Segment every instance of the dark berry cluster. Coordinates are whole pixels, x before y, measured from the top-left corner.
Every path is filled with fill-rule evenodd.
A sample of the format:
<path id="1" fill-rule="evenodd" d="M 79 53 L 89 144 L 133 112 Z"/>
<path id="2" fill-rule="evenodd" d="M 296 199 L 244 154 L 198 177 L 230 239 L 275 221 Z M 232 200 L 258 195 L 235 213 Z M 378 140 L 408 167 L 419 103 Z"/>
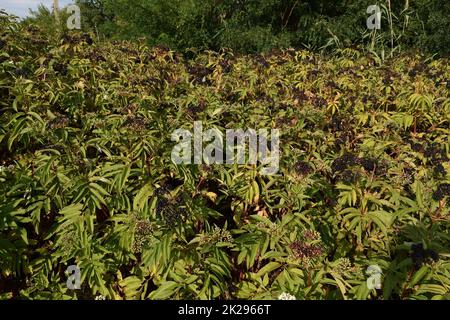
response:
<path id="1" fill-rule="evenodd" d="M 132 249 L 134 253 L 140 253 L 144 247 L 148 245 L 150 240 L 153 233 L 153 228 L 150 222 L 146 220 L 138 220 L 135 225 L 134 240 L 133 244 Z"/>
<path id="2" fill-rule="evenodd" d="M 302 161 L 298 161 L 294 166 L 295 172 L 300 175 L 305 176 L 311 173 L 312 169 L 310 165 L 306 162 Z"/>
<path id="3" fill-rule="evenodd" d="M 169 178 L 163 182 L 160 189 L 164 191 L 166 193 L 175 189 L 179 186 L 183 184 L 183 181 L 179 179 Z"/>
<path id="4" fill-rule="evenodd" d="M 335 198 L 334 197 L 326 196 L 324 200 L 325 200 L 325 202 L 326 206 L 330 208 L 334 208 L 337 204 L 337 202 Z"/>
<path id="5" fill-rule="evenodd" d="M 412 180 L 414 177 L 414 169 L 410 167 L 405 167 L 403 170 L 404 181 L 409 184 L 409 181 L 413 181 Z"/>
<path id="6" fill-rule="evenodd" d="M 438 253 L 433 250 L 429 249 L 424 249 L 423 245 L 424 244 L 421 243 L 417 244 L 413 244 L 411 247 L 411 251 L 410 256 L 414 265 L 417 269 L 421 267 L 423 263 L 427 263 L 433 261 L 438 261 L 439 257 Z"/>
<path id="7" fill-rule="evenodd" d="M 307 229 L 302 232 L 302 238 L 308 241 L 314 241 L 322 239 L 320 233 L 314 230 L 311 230 Z"/>
<path id="8" fill-rule="evenodd" d="M 365 104 L 369 102 L 374 105 L 378 104 L 378 98 L 374 95 L 369 95 L 371 96 L 364 95 L 362 99 L 360 100 Z"/>
<path id="9" fill-rule="evenodd" d="M 147 119 L 140 117 L 130 116 L 125 123 L 126 126 L 136 131 L 142 131 L 146 129 L 148 124 L 149 123 Z"/>
<path id="10" fill-rule="evenodd" d="M 443 166 L 442 163 L 438 163 L 434 168 L 434 171 L 436 175 L 446 176 L 447 172 Z"/>
<path id="11" fill-rule="evenodd" d="M 141 220 L 136 223 L 135 230 L 136 233 L 142 235 L 146 235 L 151 234 L 151 233 L 153 230 L 152 226 L 150 222 L 145 220 Z"/>
<path id="12" fill-rule="evenodd" d="M 196 120 L 198 120 L 199 116 L 199 113 L 201 113 L 201 111 L 198 107 L 198 106 L 193 105 L 189 105 L 187 109 L 187 114 L 189 115 Z"/>
<path id="13" fill-rule="evenodd" d="M 270 66 L 267 60 L 261 55 L 256 55 L 254 59 L 257 64 L 258 64 L 264 68 L 268 68 Z"/>
<path id="14" fill-rule="evenodd" d="M 294 241 L 290 246 L 290 247 L 293 251 L 296 258 L 301 259 L 312 259 L 316 258 L 320 256 L 324 253 L 323 249 L 318 245 L 315 245 L 302 242 L 298 241 Z"/>
<path id="15" fill-rule="evenodd" d="M 62 42 L 65 44 L 76 44 L 78 41 L 79 40 L 75 37 L 68 34 L 67 34 L 62 38 Z"/>
<path id="16" fill-rule="evenodd" d="M 359 179 L 361 175 L 360 174 L 360 173 L 352 171 L 347 169 L 348 170 L 343 171 L 339 176 L 339 179 L 346 183 L 353 183 Z"/>
<path id="17" fill-rule="evenodd" d="M 313 105 L 316 107 L 320 107 L 327 106 L 327 100 L 322 97 L 314 97 L 313 100 Z"/>
<path id="18" fill-rule="evenodd" d="M 89 57 L 91 61 L 101 62 L 105 62 L 106 60 L 104 56 L 96 52 L 92 52 L 89 56 Z"/>
<path id="19" fill-rule="evenodd" d="M 341 133 L 343 134 L 338 134 L 335 140 L 334 145 L 337 150 L 340 150 L 343 144 L 344 146 L 348 140 L 348 135 Z"/>
<path id="20" fill-rule="evenodd" d="M 81 38 L 82 40 L 89 45 L 91 45 L 95 42 L 94 41 L 89 34 L 85 33 L 81 36 Z"/>
<path id="21" fill-rule="evenodd" d="M 20 68 L 16 68 L 13 72 L 14 76 L 19 77 L 28 77 L 29 74 L 27 70 Z"/>
<path id="22" fill-rule="evenodd" d="M 377 162 L 375 159 L 369 158 L 359 158 L 357 162 L 367 171 L 374 171 L 377 166 Z"/>
<path id="23" fill-rule="evenodd" d="M 308 100 L 308 96 L 307 95 L 304 91 L 297 88 L 294 88 L 293 91 L 293 96 L 294 100 L 298 100 L 300 103 Z"/>
<path id="24" fill-rule="evenodd" d="M 224 73 L 230 73 L 232 70 L 232 65 L 228 59 L 225 59 L 220 61 L 220 65 Z"/>
<path id="25" fill-rule="evenodd" d="M 233 238 L 231 234 L 228 230 L 220 229 L 220 228 L 216 226 L 212 231 L 206 234 L 202 234 L 200 237 L 200 242 L 199 240 L 200 245 L 211 244 L 215 244 L 219 242 L 229 243 L 233 241 Z"/>
<path id="26" fill-rule="evenodd" d="M 37 26 L 31 25 L 26 28 L 27 32 L 28 32 L 33 35 L 36 35 L 40 30 Z"/>
<path id="27" fill-rule="evenodd" d="M 314 69 L 307 72 L 307 78 L 308 80 L 312 80 L 316 78 L 319 74 L 320 73 L 318 69 Z"/>
<path id="28" fill-rule="evenodd" d="M 389 75 L 386 75 L 383 79 L 382 81 L 384 85 L 388 86 L 392 84 L 393 82 L 393 77 Z"/>
<path id="29" fill-rule="evenodd" d="M 68 71 L 67 65 L 63 63 L 57 63 L 53 65 L 53 69 L 56 73 L 64 76 L 67 75 Z"/>
<path id="30" fill-rule="evenodd" d="M 406 141 L 410 144 L 413 151 L 423 153 L 424 156 L 429 159 L 430 163 L 434 166 L 434 174 L 439 175 L 446 176 L 447 172 L 441 163 L 449 160 L 446 153 L 446 150 L 442 148 L 436 143 L 432 143 L 428 145 L 424 145 L 420 143 L 416 143 L 408 139 Z"/>
<path id="31" fill-rule="evenodd" d="M 445 196 L 450 196 L 450 184 L 446 183 L 439 185 L 436 190 L 433 194 L 432 196 L 435 201 L 439 201 L 443 199 L 444 199 Z"/>
<path id="32" fill-rule="evenodd" d="M 173 206 L 169 206 L 164 209 L 162 213 L 162 217 L 166 225 L 170 228 L 176 227 L 182 220 L 184 211 L 179 209 L 180 208 L 174 208 Z"/>
<path id="33" fill-rule="evenodd" d="M 333 81 L 329 81 L 326 83 L 326 87 L 327 86 L 333 89 L 338 90 L 340 89 L 339 85 L 335 82 Z"/>
<path id="34" fill-rule="evenodd" d="M 432 144 L 426 148 L 424 152 L 424 156 L 428 158 L 435 159 L 440 155 L 441 151 L 436 145 Z"/>
<path id="35" fill-rule="evenodd" d="M 67 117 L 63 116 L 60 116 L 53 119 L 49 122 L 49 128 L 54 130 L 57 129 L 64 128 L 68 126 L 70 121 L 69 120 Z"/>
<path id="36" fill-rule="evenodd" d="M 331 128 L 333 132 L 336 132 L 344 130 L 344 123 L 342 119 L 342 118 L 335 114 L 333 116 L 331 120 Z"/>
<path id="37" fill-rule="evenodd" d="M 415 65 L 414 66 L 409 72 L 409 76 L 414 78 L 418 74 L 422 73 L 427 69 L 427 65 L 423 63 L 419 63 Z"/>
<path id="38" fill-rule="evenodd" d="M 334 160 L 331 166 L 333 173 L 344 171 L 348 167 L 354 165 L 357 161 L 357 157 L 354 155 L 350 153 L 345 153 L 344 155 Z"/>
<path id="39" fill-rule="evenodd" d="M 196 84 L 205 84 L 210 85 L 211 81 L 206 77 L 213 73 L 213 69 L 211 68 L 205 67 L 199 64 L 195 64 L 197 65 L 187 67 L 187 70 L 190 75 L 191 76 L 190 81 L 192 81 Z"/>
<path id="40" fill-rule="evenodd" d="M 424 152 L 424 148 L 422 144 L 413 142 L 410 142 L 411 146 L 411 149 L 416 152 Z"/>
<path id="41" fill-rule="evenodd" d="M 167 199 L 163 198 L 160 199 L 159 198 L 156 204 L 156 211 L 157 213 L 161 213 L 168 205 L 168 203 Z M 160 195 L 164 195 L 165 190 L 161 188 L 160 188 L 154 193 L 159 196 Z"/>

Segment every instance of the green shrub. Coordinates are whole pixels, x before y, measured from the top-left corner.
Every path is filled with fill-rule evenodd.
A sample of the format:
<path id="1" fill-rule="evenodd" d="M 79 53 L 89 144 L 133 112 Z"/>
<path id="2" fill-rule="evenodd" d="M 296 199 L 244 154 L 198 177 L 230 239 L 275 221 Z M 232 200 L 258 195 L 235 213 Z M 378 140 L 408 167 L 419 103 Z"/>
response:
<path id="1" fill-rule="evenodd" d="M 0 95 L 0 295 L 1 299 L 170 299 L 269 299 L 291 295 L 299 299 L 449 299 L 450 197 L 450 65 L 448 59 L 428 59 L 422 55 L 403 54 L 380 65 L 373 58 L 353 49 L 339 50 L 330 58 L 302 50 L 281 50 L 259 55 L 237 55 L 230 51 L 200 53 L 191 61 L 165 48 L 120 41 L 97 43 L 86 34 L 70 32 L 57 43 L 47 40 L 48 34 L 30 26 L 18 25 L 1 14 Z M 202 121 L 204 128 L 277 128 L 281 131 L 280 170 L 276 176 L 263 176 L 255 165 L 175 165 L 171 160 L 171 134 L 178 128 L 192 129 L 194 121 Z M 81 270 L 82 290 L 68 290 L 66 268 L 76 264 Z M 369 266 L 378 266 L 382 272 L 382 289 L 370 289 L 367 284 Z"/>

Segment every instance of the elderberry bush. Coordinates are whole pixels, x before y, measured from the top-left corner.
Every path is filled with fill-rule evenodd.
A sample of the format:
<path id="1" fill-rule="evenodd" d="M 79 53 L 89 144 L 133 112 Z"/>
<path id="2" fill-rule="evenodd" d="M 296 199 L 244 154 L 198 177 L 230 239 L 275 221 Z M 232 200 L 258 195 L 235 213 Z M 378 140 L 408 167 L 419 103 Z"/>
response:
<path id="1" fill-rule="evenodd" d="M 304 50 L 279 50 L 253 55 L 240 55 L 227 50 L 199 52 L 188 57 L 164 47 L 152 47 L 126 41 L 105 41 L 81 32 L 70 32 L 55 40 L 38 28 L 30 28 L 2 14 L 0 21 L 0 89 L 0 299 L 94 299 L 98 297 L 114 300 L 153 299 L 276 299 L 283 294 L 300 299 L 449 299 L 450 249 L 450 125 L 449 60 L 407 53 L 381 62 L 377 57 L 351 48 L 337 50 L 334 55 L 325 56 Z M 201 121 L 204 129 L 279 129 L 281 134 L 279 170 L 273 176 L 261 175 L 260 164 L 174 164 L 170 158 L 174 147 L 171 134 L 181 128 L 192 131 L 195 121 Z M 81 290 L 69 290 L 66 285 L 68 267 L 77 266 L 83 275 Z M 381 289 L 369 289 L 367 283 L 369 266 L 381 269 Z"/>

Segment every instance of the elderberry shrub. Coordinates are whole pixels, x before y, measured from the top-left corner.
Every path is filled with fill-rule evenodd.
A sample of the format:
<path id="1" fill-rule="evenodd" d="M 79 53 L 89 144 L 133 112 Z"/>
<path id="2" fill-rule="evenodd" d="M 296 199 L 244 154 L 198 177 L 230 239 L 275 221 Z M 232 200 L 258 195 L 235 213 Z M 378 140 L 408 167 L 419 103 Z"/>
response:
<path id="1" fill-rule="evenodd" d="M 330 283 L 334 266 L 349 286 L 346 294 L 349 299 L 358 298 L 358 285 L 368 279 L 355 268 L 366 269 L 369 261 L 379 261 L 380 265 L 389 265 L 394 257 L 384 254 L 390 240 L 400 244 L 416 240 L 416 233 L 431 242 L 429 247 L 416 245 L 411 248 L 411 268 L 442 259 L 446 262 L 435 264 L 417 283 L 423 290 L 402 290 L 410 281 L 403 271 L 391 275 L 395 287 L 386 298 L 401 297 L 406 299 L 433 298 L 435 289 L 446 285 L 441 276 L 448 271 L 448 258 L 434 248 L 447 248 L 448 208 L 450 202 L 447 167 L 448 131 L 446 103 L 450 96 L 445 86 L 450 84 L 447 60 L 437 59 L 427 67 L 436 79 L 426 79 L 427 70 L 419 64 L 417 81 L 407 76 L 408 70 L 423 59 L 415 55 L 392 58 L 391 72 L 378 68 L 375 60 L 363 53 L 325 57 L 303 50 L 287 50 L 256 56 L 208 52 L 182 56 L 167 48 L 156 48 L 125 41 L 93 43 L 79 32 L 70 32 L 62 42 L 38 31 L 32 36 L 21 26 L 1 28 L 0 73 L 0 213 L 9 226 L 0 237 L 17 245 L 0 252 L 0 274 L 19 284 L 26 277 L 48 283 L 44 291 L 31 288 L 5 290 L 0 278 L 0 296 L 37 299 L 63 296 L 66 279 L 59 258 L 71 264 L 86 260 L 99 267 L 81 270 L 96 283 L 90 290 L 94 297 L 99 289 L 108 299 L 121 298 L 219 298 L 242 299 L 258 296 L 273 297 L 295 267 L 316 272 L 308 281 L 294 281 L 292 292 L 320 299 L 343 297 L 337 286 L 317 287 L 317 283 Z M 170 138 L 174 130 L 191 127 L 193 116 L 202 120 L 205 129 L 268 129 L 281 126 L 280 161 L 291 166 L 270 178 L 258 173 L 260 165 L 220 165 L 200 168 L 196 165 L 175 165 L 170 159 L 173 143 Z M 418 190 L 441 201 L 422 204 L 431 217 L 414 226 L 416 232 L 404 232 L 418 214 L 410 208 L 419 206 Z M 31 268 L 27 259 L 16 260 L 25 252 L 34 252 L 45 268 Z M 94 243 L 84 254 L 80 246 L 86 236 Z M 325 107 L 328 101 L 335 101 L 339 92 L 339 110 Z M 278 266 L 267 274 L 269 281 L 262 291 L 263 271 Z M 351 191 L 370 197 L 368 202 L 359 197 L 353 204 Z M 187 276 L 197 277 L 192 286 L 183 286 Z M 176 281 L 177 287 L 173 294 L 163 289 Z M 27 69 L 33 82 L 15 76 L 20 75 Z M 385 224 L 383 217 L 394 216 L 395 224 Z M 417 107 L 415 101 L 419 104 L 434 101 L 428 108 Z M 21 212 L 31 217 L 15 223 Z M 406 115 L 414 115 L 413 122 L 407 127 Z M 273 252 L 260 256 L 268 244 Z M 372 290 L 366 298 L 377 298 Z M 156 190 L 149 195 L 148 186 Z M 310 230 L 300 231 L 307 224 Z M 383 80 L 390 88 L 387 93 Z"/>

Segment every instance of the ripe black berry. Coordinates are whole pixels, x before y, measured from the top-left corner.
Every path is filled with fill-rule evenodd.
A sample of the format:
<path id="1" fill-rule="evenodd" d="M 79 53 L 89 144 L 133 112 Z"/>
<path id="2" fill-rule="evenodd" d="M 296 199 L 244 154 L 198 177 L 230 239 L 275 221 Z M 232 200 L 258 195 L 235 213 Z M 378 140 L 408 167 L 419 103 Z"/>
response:
<path id="1" fill-rule="evenodd" d="M 431 250 L 431 249 L 427 251 L 427 256 L 431 258 L 433 261 L 437 261 L 439 260 L 439 256 L 438 253 L 433 250 Z"/>
<path id="2" fill-rule="evenodd" d="M 77 39 L 74 37 L 70 35 L 66 34 L 65 36 L 64 34 L 63 40 L 62 38 L 64 44 L 75 44 L 77 43 Z"/>
<path id="3" fill-rule="evenodd" d="M 393 82 L 391 77 L 390 76 L 386 76 L 385 78 L 384 76 L 383 83 L 386 85 L 391 85 L 392 83 Z"/>

